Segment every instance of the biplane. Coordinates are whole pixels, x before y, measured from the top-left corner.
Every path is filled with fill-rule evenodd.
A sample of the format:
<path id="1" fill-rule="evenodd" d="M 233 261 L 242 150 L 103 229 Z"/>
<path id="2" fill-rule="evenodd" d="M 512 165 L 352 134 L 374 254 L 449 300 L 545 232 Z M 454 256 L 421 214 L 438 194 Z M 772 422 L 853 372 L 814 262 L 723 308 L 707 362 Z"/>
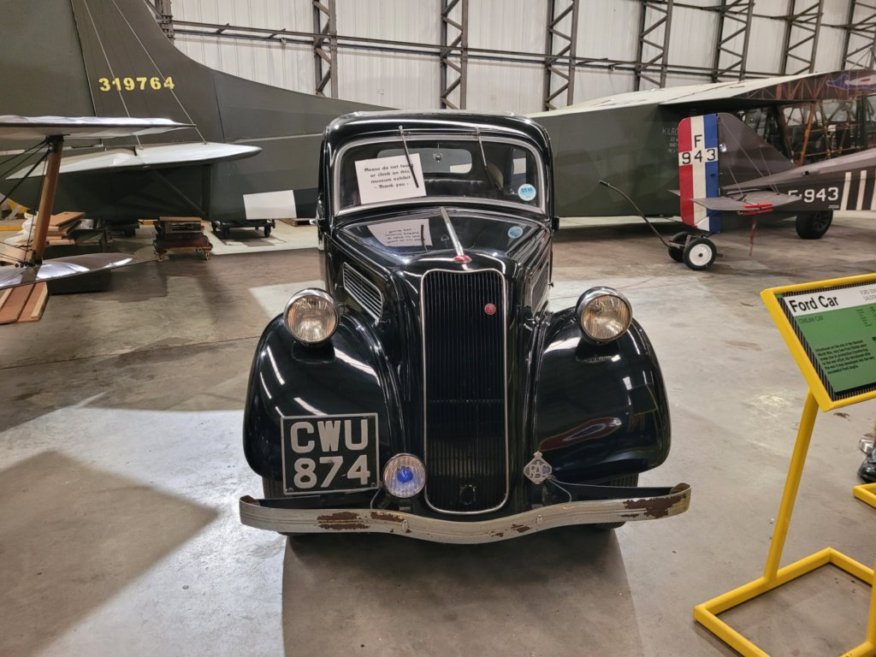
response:
<path id="1" fill-rule="evenodd" d="M 35 142 L 24 154 L 36 153 L 37 159 L 30 167 L 30 172 L 41 180 L 41 192 L 35 219 L 30 224 L 30 229 L 22 247 L 0 244 L 0 290 L 8 288 L 75 276 L 133 264 L 136 260 L 129 254 L 108 252 L 77 255 L 43 260 L 50 218 L 55 204 L 66 139 L 110 139 L 154 135 L 187 128 L 188 125 L 165 119 L 145 119 L 125 117 L 27 117 L 6 115 L 0 117 L 0 139 L 16 141 Z M 13 156 L 12 166 L 17 165 Z"/>
<path id="2" fill-rule="evenodd" d="M 865 150 L 876 145 L 876 74 L 868 69 L 723 82 L 626 93 L 587 101 L 557 110 L 529 115 L 548 129 L 554 147 L 558 210 L 560 216 L 614 216 L 630 214 L 630 206 L 608 187 L 621 189 L 647 217 L 672 217 L 681 214 L 678 191 L 683 184 L 679 177 L 679 152 L 690 151 L 682 141 L 690 136 L 678 124 L 691 117 L 724 113 L 735 115 L 761 140 L 773 148 L 787 165 L 801 166 Z"/>
<path id="3" fill-rule="evenodd" d="M 832 224 L 833 211 L 866 211 L 876 208 L 876 148 L 846 154 L 798 167 L 735 115 L 719 113 L 685 118 L 679 124 L 678 160 L 680 211 L 682 221 L 699 232 L 678 233 L 670 241 L 669 254 L 694 269 L 703 269 L 711 265 L 718 253 L 709 237 L 721 231 L 723 219 L 728 214 L 752 217 L 788 218 L 795 217 L 797 234 L 804 239 L 820 239 Z"/>

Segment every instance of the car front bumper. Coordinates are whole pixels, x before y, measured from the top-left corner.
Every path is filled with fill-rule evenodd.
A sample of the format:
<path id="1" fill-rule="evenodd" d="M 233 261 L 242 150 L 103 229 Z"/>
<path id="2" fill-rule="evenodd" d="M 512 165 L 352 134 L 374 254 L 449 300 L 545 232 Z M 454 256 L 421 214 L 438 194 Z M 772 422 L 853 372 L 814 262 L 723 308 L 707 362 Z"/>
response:
<path id="1" fill-rule="evenodd" d="M 421 516 L 405 512 L 376 509 L 302 509 L 283 506 L 283 500 L 258 500 L 248 496 L 241 498 L 239 503 L 241 522 L 251 527 L 291 534 L 345 532 L 395 534 L 434 542 L 468 544 L 498 541 L 561 526 L 611 523 L 665 518 L 685 512 L 689 507 L 691 491 L 689 484 L 682 483 L 655 495 L 617 499 L 602 499 L 568 502 L 541 507 L 513 515 L 477 521 L 461 521 Z"/>

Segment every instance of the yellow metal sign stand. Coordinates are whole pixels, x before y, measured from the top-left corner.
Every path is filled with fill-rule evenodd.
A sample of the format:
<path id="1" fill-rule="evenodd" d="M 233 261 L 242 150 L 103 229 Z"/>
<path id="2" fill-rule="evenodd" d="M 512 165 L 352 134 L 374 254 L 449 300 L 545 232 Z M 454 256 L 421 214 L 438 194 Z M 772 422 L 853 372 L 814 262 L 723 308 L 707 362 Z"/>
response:
<path id="1" fill-rule="evenodd" d="M 876 657 L 876 589 L 874 585 L 874 570 L 830 547 L 821 550 L 787 566 L 779 567 L 819 406 L 825 411 L 876 397 L 876 385 L 855 389 L 854 394 L 837 394 L 814 355 L 814 351 L 793 325 L 794 319 L 780 301 L 783 297 L 812 292 L 814 300 L 826 292 L 876 284 L 876 275 L 865 275 L 765 290 L 761 296 L 809 385 L 809 391 L 806 398 L 763 575 L 756 580 L 694 607 L 693 618 L 744 657 L 770 657 L 767 653 L 720 619 L 718 615 L 828 564 L 837 567 L 871 586 L 871 597 L 865 641 L 841 657 Z M 855 487 L 854 496 L 876 507 L 876 484 Z"/>
<path id="2" fill-rule="evenodd" d="M 875 508 L 876 508 L 876 483 L 869 484 L 865 484 L 859 485 L 853 488 L 853 495 L 858 499 L 866 503 Z"/>

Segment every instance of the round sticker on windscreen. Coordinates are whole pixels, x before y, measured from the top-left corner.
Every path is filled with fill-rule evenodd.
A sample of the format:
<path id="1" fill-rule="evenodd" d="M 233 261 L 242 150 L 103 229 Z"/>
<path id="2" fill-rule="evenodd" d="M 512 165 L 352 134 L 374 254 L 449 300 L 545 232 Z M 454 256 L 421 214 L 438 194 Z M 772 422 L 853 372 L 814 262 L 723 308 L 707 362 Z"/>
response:
<path id="1" fill-rule="evenodd" d="M 529 201 L 533 200 L 536 196 L 536 189 L 533 185 L 528 183 L 523 183 L 518 189 L 518 195 L 521 200 L 525 201 Z"/>
<path id="2" fill-rule="evenodd" d="M 508 229 L 508 234 L 509 238 L 516 239 L 520 237 L 524 232 L 522 227 L 518 226 L 513 226 Z"/>

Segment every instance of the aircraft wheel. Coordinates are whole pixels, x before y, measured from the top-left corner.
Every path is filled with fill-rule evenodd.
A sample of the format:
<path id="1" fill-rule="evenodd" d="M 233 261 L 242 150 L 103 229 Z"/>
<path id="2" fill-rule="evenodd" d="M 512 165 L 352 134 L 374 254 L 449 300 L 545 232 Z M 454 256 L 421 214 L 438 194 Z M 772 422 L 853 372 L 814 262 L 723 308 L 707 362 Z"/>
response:
<path id="1" fill-rule="evenodd" d="M 213 233 L 218 235 L 220 231 L 220 227 L 218 222 L 214 221 L 212 222 L 211 223 L 211 229 Z"/>
<path id="2" fill-rule="evenodd" d="M 819 212 L 806 213 L 798 215 L 796 219 L 796 230 L 799 237 L 803 239 L 819 239 L 826 233 L 832 222 L 833 214 L 832 210 Z"/>
<path id="3" fill-rule="evenodd" d="M 222 226 L 220 229 L 220 238 L 223 240 L 227 240 L 230 236 L 230 228 L 227 226 Z"/>
<path id="4" fill-rule="evenodd" d="M 271 224 L 270 226 L 269 224 L 264 226 L 264 235 L 266 238 L 270 236 L 272 229 Z"/>
<path id="5" fill-rule="evenodd" d="M 680 232 L 673 235 L 669 240 L 670 244 L 679 246 L 670 246 L 668 249 L 669 256 L 676 262 L 683 262 L 683 255 L 685 242 L 687 241 L 688 236 L 688 232 Z"/>
<path id="6" fill-rule="evenodd" d="M 697 271 L 706 269 L 712 265 L 717 255 L 717 250 L 713 242 L 707 238 L 700 237 L 690 240 L 684 249 L 683 254 L 683 262 L 691 269 Z"/>

